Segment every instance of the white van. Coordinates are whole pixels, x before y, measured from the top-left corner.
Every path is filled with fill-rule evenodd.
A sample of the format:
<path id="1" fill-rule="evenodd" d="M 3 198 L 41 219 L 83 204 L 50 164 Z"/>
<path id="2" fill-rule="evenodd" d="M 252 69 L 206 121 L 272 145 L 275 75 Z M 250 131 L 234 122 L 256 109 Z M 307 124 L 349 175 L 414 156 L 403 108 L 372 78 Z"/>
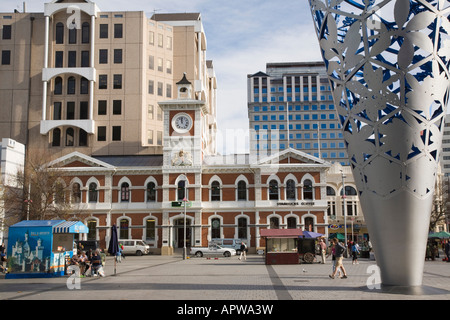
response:
<path id="1" fill-rule="evenodd" d="M 119 244 L 123 244 L 123 254 L 125 255 L 130 254 L 134 254 L 140 256 L 144 254 L 148 254 L 149 252 L 150 247 L 142 240 L 136 240 L 128 239 L 126 240 L 119 240 Z"/>

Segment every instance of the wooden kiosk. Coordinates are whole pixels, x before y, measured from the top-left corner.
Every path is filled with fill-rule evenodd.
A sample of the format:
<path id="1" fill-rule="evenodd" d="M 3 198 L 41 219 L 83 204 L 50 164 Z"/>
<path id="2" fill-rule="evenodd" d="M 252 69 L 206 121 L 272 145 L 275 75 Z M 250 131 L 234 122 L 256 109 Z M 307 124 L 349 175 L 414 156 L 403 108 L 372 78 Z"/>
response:
<path id="1" fill-rule="evenodd" d="M 265 261 L 266 265 L 285 264 L 299 264 L 298 240 L 303 234 L 302 230 L 298 229 L 264 229 L 260 231 L 260 236 L 265 239 L 266 244 L 265 257 Z"/>

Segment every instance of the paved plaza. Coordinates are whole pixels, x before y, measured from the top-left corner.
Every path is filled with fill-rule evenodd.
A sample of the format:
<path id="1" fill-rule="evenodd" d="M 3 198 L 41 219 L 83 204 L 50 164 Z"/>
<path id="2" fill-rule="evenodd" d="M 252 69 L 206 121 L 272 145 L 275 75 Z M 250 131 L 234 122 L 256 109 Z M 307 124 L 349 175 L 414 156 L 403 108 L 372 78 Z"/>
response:
<path id="1" fill-rule="evenodd" d="M 246 261 L 239 261 L 237 257 L 225 258 L 192 258 L 184 260 L 178 255 L 168 257 L 151 255 L 141 257 L 129 256 L 121 263 L 117 263 L 115 276 L 113 257 L 107 257 L 106 268 L 106 277 L 89 277 L 79 279 L 79 289 L 69 289 L 67 284 L 69 277 L 42 279 L 5 279 L 3 275 L 0 281 L 0 299 L 5 300 L 169 300 L 191 301 L 198 300 L 250 301 L 273 300 L 334 300 L 338 299 L 353 300 L 450 300 L 450 264 L 439 260 L 425 262 L 424 284 L 420 291 L 407 294 L 400 288 L 367 288 L 377 284 L 377 275 L 374 271 L 375 262 L 367 259 L 360 259 L 359 264 L 353 266 L 350 259 L 343 261 L 348 274 L 348 279 L 332 279 L 328 277 L 332 268 L 330 259 L 325 264 L 277 265 L 265 265 L 263 257 L 258 255 L 249 255 Z"/>

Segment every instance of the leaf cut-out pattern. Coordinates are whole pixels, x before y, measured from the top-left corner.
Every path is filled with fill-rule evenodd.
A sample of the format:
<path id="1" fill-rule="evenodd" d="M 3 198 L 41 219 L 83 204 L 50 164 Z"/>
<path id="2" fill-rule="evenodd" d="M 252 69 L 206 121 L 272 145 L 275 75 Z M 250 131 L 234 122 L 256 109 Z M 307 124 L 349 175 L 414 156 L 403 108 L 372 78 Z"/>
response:
<path id="1" fill-rule="evenodd" d="M 445 116 L 450 92 L 449 70 L 450 62 L 450 1 L 446 0 L 309 0 L 322 54 L 333 90 L 333 95 L 348 147 L 349 159 L 352 165 L 357 186 L 360 192 L 373 192 L 381 196 L 388 197 L 401 190 L 406 190 L 420 198 L 429 196 L 434 189 L 435 172 L 438 165 Z M 426 172 L 428 176 L 423 180 L 415 170 Z"/>

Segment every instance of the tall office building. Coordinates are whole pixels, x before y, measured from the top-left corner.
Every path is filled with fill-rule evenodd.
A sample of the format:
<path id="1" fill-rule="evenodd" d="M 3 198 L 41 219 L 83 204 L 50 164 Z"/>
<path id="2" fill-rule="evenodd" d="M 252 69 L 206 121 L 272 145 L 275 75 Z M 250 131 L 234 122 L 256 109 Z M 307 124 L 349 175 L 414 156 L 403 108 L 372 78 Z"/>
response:
<path id="1" fill-rule="evenodd" d="M 44 13 L 13 12 L 0 14 L 0 50 L 2 55 L 0 65 L 0 97 L 3 116 L 0 120 L 0 137 L 8 137 L 26 145 L 28 150 L 44 150 L 54 158 L 76 151 L 89 155 L 143 155 L 162 154 L 164 125 L 163 114 L 157 102 L 172 99 L 177 82 L 185 73 L 188 80 L 195 84 L 195 99 L 207 101 L 207 108 L 211 110 L 207 119 L 208 127 L 215 128 L 215 98 L 216 82 L 212 62 L 206 60 L 206 39 L 200 14 L 176 14 L 147 17 L 143 11 L 110 12 L 101 10 L 94 2 L 87 0 L 55 0 L 44 4 Z M 205 138 L 205 144 L 210 144 L 209 152 L 215 153 L 215 143 Z"/>
<path id="2" fill-rule="evenodd" d="M 248 76 L 248 112 L 251 135 L 251 152 L 262 156 L 289 148 L 297 149 L 330 162 L 338 162 L 342 164 L 348 164 L 346 148 L 334 103 L 331 89 L 323 62 L 310 62 L 300 63 L 267 63 L 266 72 L 259 72 Z"/>

